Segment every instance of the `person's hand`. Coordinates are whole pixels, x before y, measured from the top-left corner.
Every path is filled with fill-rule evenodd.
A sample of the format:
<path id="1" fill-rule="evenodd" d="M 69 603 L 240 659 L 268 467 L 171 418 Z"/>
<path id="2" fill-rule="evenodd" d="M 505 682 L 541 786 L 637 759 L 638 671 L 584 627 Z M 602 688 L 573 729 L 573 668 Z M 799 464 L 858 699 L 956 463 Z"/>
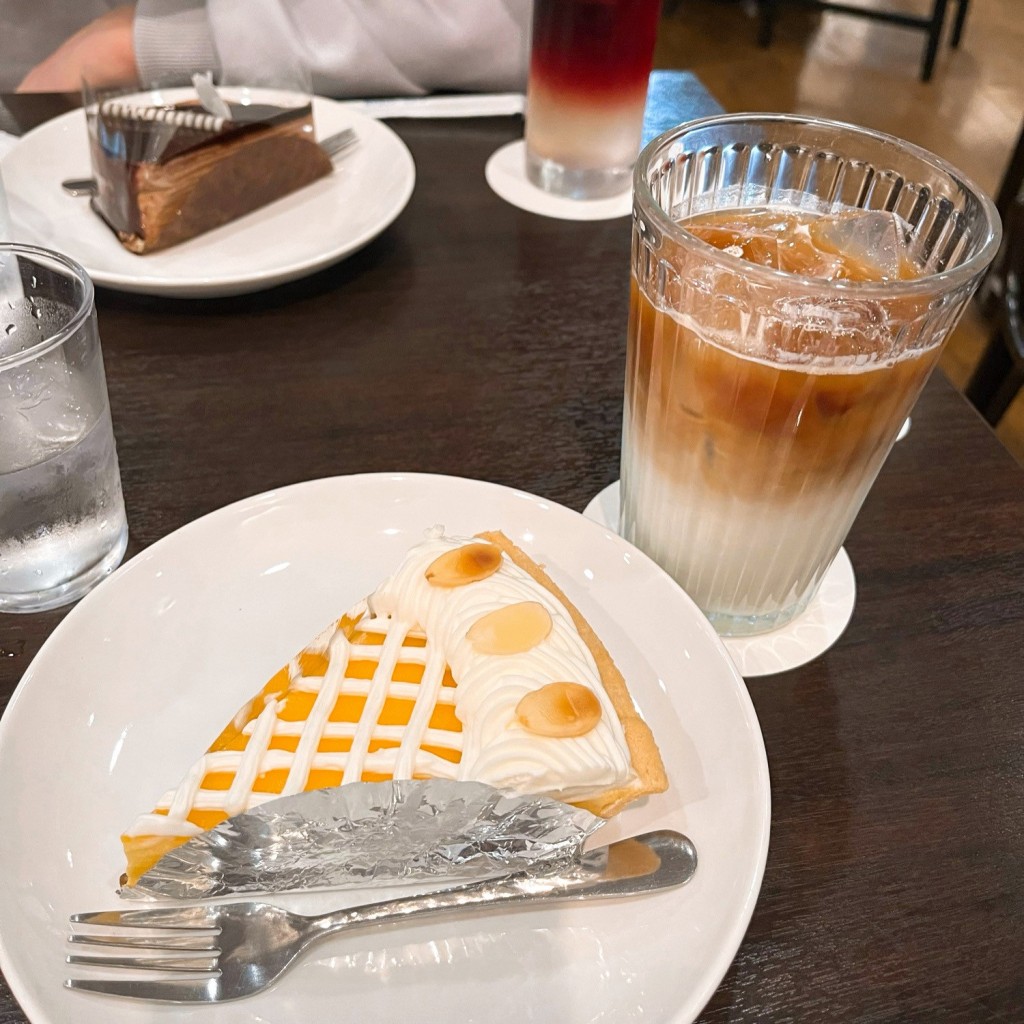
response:
<path id="1" fill-rule="evenodd" d="M 132 81 L 138 77 L 133 41 L 134 5 L 126 5 L 112 10 L 85 26 L 30 71 L 17 88 L 17 92 L 76 92 L 81 88 L 83 76 L 94 86 L 112 85 Z"/>

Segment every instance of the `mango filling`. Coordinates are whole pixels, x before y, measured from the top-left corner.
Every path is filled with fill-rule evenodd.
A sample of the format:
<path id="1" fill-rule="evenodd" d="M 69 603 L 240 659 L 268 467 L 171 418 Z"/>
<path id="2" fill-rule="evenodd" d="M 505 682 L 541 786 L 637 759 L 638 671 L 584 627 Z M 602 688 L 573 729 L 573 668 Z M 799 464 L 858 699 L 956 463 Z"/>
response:
<path id="1" fill-rule="evenodd" d="M 278 701 L 277 719 L 288 724 L 308 721 L 318 694 L 313 692 L 291 689 L 288 668 L 281 669 L 250 703 L 245 706 L 209 748 L 209 753 L 244 750 L 250 737 L 245 728 L 255 722 L 270 700 Z M 345 692 L 344 681 L 327 721 L 357 725 L 368 699 L 361 694 Z M 407 726 L 417 703 L 409 696 L 387 696 L 377 718 L 377 726 Z M 452 704 L 437 702 L 427 723 L 430 730 L 460 735 L 463 729 Z M 339 624 L 352 645 L 381 647 L 386 637 L 383 633 L 363 628 L 351 619 L 342 619 Z M 283 768 L 262 772 L 252 784 L 254 793 L 281 794 L 288 777 L 288 769 Z M 302 677 L 324 677 L 330 664 L 327 653 L 305 651 L 297 658 Z M 421 685 L 425 665 L 399 658 L 391 675 L 395 683 Z M 312 768 L 304 788 L 310 790 L 342 784 L 342 768 Z M 378 667 L 376 657 L 352 657 L 346 668 L 344 680 L 370 680 Z M 201 790 L 227 792 L 235 781 L 235 771 L 208 771 L 200 786 Z M 422 742 L 420 749 L 457 765 L 462 757 L 457 740 L 448 747 L 433 737 L 434 742 Z M 188 821 L 202 829 L 210 829 L 228 818 L 223 810 L 194 810 L 188 816 Z M 318 743 L 317 753 L 348 753 L 353 742 L 350 738 L 324 735 Z M 274 735 L 268 749 L 295 752 L 299 744 L 299 735 Z M 371 735 L 367 753 L 399 747 L 399 741 L 390 737 Z M 407 636 L 402 646 L 407 649 L 422 649 L 427 643 L 422 636 Z M 393 776 L 379 772 L 363 771 L 361 781 L 386 781 Z M 456 684 L 447 666 L 442 681 L 443 688 L 454 688 Z"/>

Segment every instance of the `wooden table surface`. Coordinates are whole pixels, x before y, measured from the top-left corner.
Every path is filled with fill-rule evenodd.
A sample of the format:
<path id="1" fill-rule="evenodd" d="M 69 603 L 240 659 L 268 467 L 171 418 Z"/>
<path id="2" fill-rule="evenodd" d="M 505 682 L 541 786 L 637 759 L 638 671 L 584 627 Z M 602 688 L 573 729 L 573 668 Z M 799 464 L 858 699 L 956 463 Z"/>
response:
<path id="1" fill-rule="evenodd" d="M 1024 475 L 968 404 L 937 374 L 920 398 L 909 437 L 894 449 L 847 542 L 859 581 L 856 612 L 844 636 L 825 656 L 801 669 L 748 682 L 766 744 L 772 780 L 772 837 L 760 899 L 735 962 L 701 1017 L 702 1022 L 1024 1022 Z M 398 468 L 474 477 L 527 489 L 579 510 L 618 474 L 629 240 L 628 219 L 584 224 L 543 219 L 506 206 L 483 183 L 483 164 L 496 147 L 522 133 L 521 121 L 506 119 L 393 123 L 414 154 L 419 176 L 410 205 L 391 229 L 355 257 L 306 280 L 257 295 L 224 300 L 176 301 L 99 291 L 97 304 L 131 535 L 129 556 L 211 509 L 271 488 L 323 476 Z M 0 700 L 4 705 L 39 647 L 63 616 L 56 613 L 0 617 Z M 0 989 L 0 1024 L 25 1020 L 5 984 Z"/>

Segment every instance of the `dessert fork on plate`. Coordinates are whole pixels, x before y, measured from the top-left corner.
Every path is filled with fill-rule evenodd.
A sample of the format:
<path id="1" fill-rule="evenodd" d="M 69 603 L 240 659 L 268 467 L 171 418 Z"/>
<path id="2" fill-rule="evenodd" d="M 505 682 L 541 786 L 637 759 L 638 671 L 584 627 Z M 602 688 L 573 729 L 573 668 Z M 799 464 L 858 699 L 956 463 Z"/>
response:
<path id="1" fill-rule="evenodd" d="M 319 142 L 321 147 L 331 159 L 354 146 L 359 140 L 354 128 L 348 127 L 330 135 Z"/>
<path id="2" fill-rule="evenodd" d="M 132 970 L 132 977 L 72 978 L 65 982 L 69 988 L 134 998 L 179 1003 L 217 1003 L 252 995 L 271 985 L 314 941 L 336 932 L 482 907 L 547 903 L 637 895 L 682 885 L 695 874 L 697 854 L 689 838 L 663 829 L 586 853 L 579 863 L 558 874 L 521 873 L 356 907 L 313 917 L 301 915 L 260 902 L 247 902 L 73 914 L 69 942 L 93 947 L 92 955 L 70 954 L 66 962 L 77 967 Z"/>
<path id="3" fill-rule="evenodd" d="M 330 135 L 320 141 L 320 148 L 332 159 L 353 147 L 359 140 L 354 128 L 348 127 Z M 95 178 L 65 179 L 61 184 L 64 191 L 74 197 L 95 195 L 97 187 Z"/>

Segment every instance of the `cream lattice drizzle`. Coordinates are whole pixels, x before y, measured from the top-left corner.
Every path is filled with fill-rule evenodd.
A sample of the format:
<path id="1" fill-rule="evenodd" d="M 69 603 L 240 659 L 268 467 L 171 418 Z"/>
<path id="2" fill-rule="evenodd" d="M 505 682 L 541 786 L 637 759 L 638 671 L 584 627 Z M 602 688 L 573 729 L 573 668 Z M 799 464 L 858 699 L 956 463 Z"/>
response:
<path id="1" fill-rule="evenodd" d="M 155 813 L 141 816 L 126 834 L 187 836 L 203 831 L 186 820 L 191 810 L 220 811 L 233 815 L 279 796 L 304 791 L 311 770 L 341 770 L 343 783 L 360 779 L 364 772 L 409 779 L 414 775 L 469 780 L 576 801 L 629 782 L 634 777 L 620 721 L 601 683 L 599 669 L 567 610 L 552 594 L 504 555 L 498 571 L 485 579 L 460 587 L 440 588 L 426 582 L 425 570 L 440 554 L 470 541 L 434 532 L 411 550 L 395 575 L 345 617 L 358 620 L 360 631 L 384 634 L 383 645 L 351 644 L 339 627 L 328 628 L 306 650 L 327 656 L 327 670 L 323 676 L 305 676 L 298 657 L 288 665 L 289 689 L 317 695 L 306 721 L 286 721 L 279 716 L 285 702 L 270 696 L 261 712 L 243 727 L 248 740 L 244 749 L 212 751 L 200 758 L 177 788 L 163 795 Z M 549 737 L 529 733 L 516 719 L 515 708 L 525 693 L 556 681 L 577 682 L 593 690 L 602 707 L 601 719 L 594 729 L 580 737 Z M 524 654 L 498 655 L 478 653 L 466 635 L 473 623 L 493 611 L 524 600 L 542 603 L 553 619 L 550 634 Z M 406 725 L 382 725 L 377 720 L 388 697 L 415 701 Z M 357 723 L 329 721 L 340 695 L 366 697 Z M 431 716 L 437 703 L 453 703 L 464 732 L 429 728 Z M 281 794 L 253 792 L 253 783 L 262 773 L 286 769 L 288 776 Z M 424 666 L 421 683 L 397 682 L 391 677 L 398 661 Z M 377 663 L 371 679 L 350 679 L 345 672 L 354 659 Z M 230 790 L 203 789 L 201 784 L 209 773 L 234 773 Z M 323 739 L 350 739 L 349 751 L 327 752 L 317 749 Z M 274 737 L 299 737 L 296 751 L 268 748 Z M 425 745 L 461 752 L 458 764 L 426 750 Z M 392 740 L 398 745 L 370 751 L 372 741 Z M 457 686 L 443 686 L 446 665 L 450 667 Z M 425 645 L 408 645 L 408 639 L 425 641 Z"/>

